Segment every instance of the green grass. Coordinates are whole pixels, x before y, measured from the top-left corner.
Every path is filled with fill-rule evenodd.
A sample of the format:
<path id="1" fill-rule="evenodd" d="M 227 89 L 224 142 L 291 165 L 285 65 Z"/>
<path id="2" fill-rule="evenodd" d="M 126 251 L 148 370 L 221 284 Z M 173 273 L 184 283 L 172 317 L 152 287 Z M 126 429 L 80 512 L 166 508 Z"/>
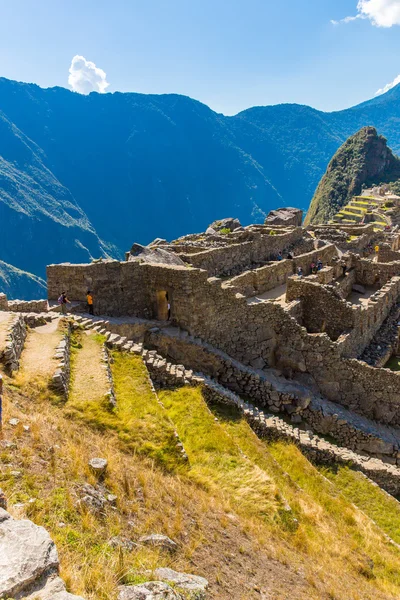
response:
<path id="1" fill-rule="evenodd" d="M 268 474 L 248 458 L 243 455 L 235 441 L 224 429 L 207 407 L 200 387 L 194 388 L 186 387 L 170 391 L 160 391 L 160 398 L 175 425 L 189 457 L 190 466 L 189 477 L 209 491 L 222 490 L 227 500 L 237 510 L 253 515 L 257 515 L 272 521 L 278 506 L 276 486 Z"/>
<path id="2" fill-rule="evenodd" d="M 109 383 L 100 381 L 105 375 L 102 366 L 93 364 L 99 362 L 103 337 L 91 334 L 88 338 L 78 333 L 73 340 L 72 379 L 71 390 L 66 409 L 67 414 L 72 417 L 81 419 L 98 430 L 114 432 L 118 437 L 121 447 L 127 451 L 148 456 L 168 470 L 174 470 L 184 464 L 177 442 L 173 426 L 151 386 L 146 367 L 141 358 L 132 354 L 112 352 L 112 372 L 117 403 L 116 407 L 112 406 L 106 394 Z M 87 355 L 83 361 L 81 353 L 85 351 Z"/>
<path id="3" fill-rule="evenodd" d="M 328 478 L 343 495 L 348 500 L 356 505 L 376 523 L 386 533 L 396 542 L 400 544 L 400 505 L 397 500 L 383 491 L 366 478 L 363 474 L 353 471 L 346 467 L 340 467 L 336 470 L 322 468 L 320 469 L 324 476 Z"/>
<path id="4" fill-rule="evenodd" d="M 135 451 L 157 459 L 160 463 L 169 468 L 174 468 L 183 463 L 181 456 L 176 446 L 177 442 L 173 425 L 166 411 L 151 388 L 147 370 L 141 358 L 135 355 L 117 352 L 113 352 L 112 372 L 117 402 L 115 413 L 122 425 L 119 434 L 120 439 Z"/>

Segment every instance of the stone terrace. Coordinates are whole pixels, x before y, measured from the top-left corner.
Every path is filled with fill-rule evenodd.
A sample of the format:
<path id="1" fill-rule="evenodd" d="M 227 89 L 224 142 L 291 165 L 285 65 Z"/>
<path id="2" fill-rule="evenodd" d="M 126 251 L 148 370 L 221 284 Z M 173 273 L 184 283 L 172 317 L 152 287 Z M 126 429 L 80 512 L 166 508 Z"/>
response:
<path id="1" fill-rule="evenodd" d="M 375 232 L 369 225 L 331 225 L 316 228 L 251 226 L 227 233 L 202 234 L 184 237 L 169 244 L 157 239 L 147 250 L 157 247 L 181 259 L 180 264 L 154 264 L 148 251 L 140 257 L 129 253 L 125 262 L 107 260 L 86 265 L 49 265 L 48 270 L 48 290 L 50 304 L 58 298 L 61 289 L 67 289 L 69 298 L 82 307 L 87 289 L 93 290 L 96 314 L 119 318 L 118 328 L 130 339 L 143 339 L 155 323 L 162 328 L 172 324 L 185 334 L 210 346 L 247 368 L 254 368 L 271 382 L 273 389 L 280 389 L 274 373 L 283 378 L 283 387 L 301 384 L 303 392 L 294 391 L 294 397 L 309 399 L 300 411 L 289 412 L 290 419 L 304 419 L 315 428 L 339 437 L 341 442 L 371 435 L 379 439 L 379 427 L 391 426 L 395 440 L 400 438 L 400 375 L 385 368 L 376 368 L 357 358 L 368 354 L 368 348 L 389 331 L 393 349 L 399 348 L 391 329 L 397 326 L 395 310 L 400 301 L 400 262 L 397 252 L 400 237 L 394 232 Z M 355 415 L 368 420 L 368 427 L 355 419 L 363 434 L 341 436 L 334 420 L 320 415 L 335 415 L 335 404 L 338 412 L 345 410 L 347 422 Z M 385 248 L 385 263 L 370 254 L 371 241 Z M 359 252 L 342 253 L 343 239 L 357 242 Z M 318 259 L 322 261 L 323 269 L 311 274 L 311 264 Z M 392 444 L 389 433 L 382 436 L 383 444 Z M 284 401 L 275 410 L 287 412 Z M 303 269 L 303 278 L 295 275 L 299 266 Z M 333 240 L 336 234 L 342 241 L 338 246 Z M 231 372 L 225 362 L 222 371 Z M 132 324 L 139 319 L 142 325 Z"/>

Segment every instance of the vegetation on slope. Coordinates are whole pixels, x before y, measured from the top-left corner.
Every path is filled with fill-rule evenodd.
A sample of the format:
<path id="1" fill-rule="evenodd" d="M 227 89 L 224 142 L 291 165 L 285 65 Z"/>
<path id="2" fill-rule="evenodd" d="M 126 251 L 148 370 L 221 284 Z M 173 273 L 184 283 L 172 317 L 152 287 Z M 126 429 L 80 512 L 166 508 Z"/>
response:
<path id="1" fill-rule="evenodd" d="M 69 397 L 66 407 L 68 415 L 82 420 L 101 431 L 112 431 L 116 433 L 121 447 L 131 452 L 147 455 L 169 471 L 183 466 L 184 462 L 179 449 L 173 426 L 151 387 L 149 376 L 141 358 L 130 354 L 116 352 L 112 354 L 112 369 L 117 405 L 113 407 L 108 396 L 109 386 L 102 359 L 103 336 L 78 330 L 74 334 L 74 342 L 71 375 L 72 379 Z"/>
<path id="2" fill-rule="evenodd" d="M 19 269 L 0 260 L 0 293 L 5 293 L 9 299 L 31 299 L 29 300 L 40 299 L 47 296 L 47 292 L 46 284 L 44 280 L 37 276 Z"/>
<path id="3" fill-rule="evenodd" d="M 197 101 L 178 95 L 104 94 L 78 95 L 61 88 L 43 89 L 35 85 L 0 79 L 0 221 L 6 224 L 0 244 L 0 255 L 5 262 L 43 277 L 46 262 L 82 262 L 105 253 L 120 256 L 135 240 L 146 244 L 157 236 L 169 239 L 189 232 L 204 230 L 211 221 L 234 213 L 244 224 L 262 220 L 269 210 L 279 205 L 291 205 L 306 209 L 329 160 L 343 142 L 361 127 L 371 124 L 388 137 L 393 148 L 400 151 L 400 106 L 398 88 L 359 107 L 328 114 L 304 106 L 286 105 L 252 108 L 230 118 L 217 114 Z"/>
<path id="4" fill-rule="evenodd" d="M 230 600 L 256 600 L 263 596 L 283 600 L 290 597 L 299 600 L 392 600 L 400 596 L 400 551 L 390 543 L 380 529 L 344 495 L 339 487 L 322 476 L 292 444 L 271 444 L 258 439 L 235 409 L 220 407 L 207 407 L 199 387 L 158 392 L 166 413 L 157 417 L 158 411 L 140 358 L 114 353 L 113 371 L 122 415 L 109 426 L 102 409 L 94 410 L 96 384 L 87 365 L 78 362 L 79 353 L 85 350 L 84 339 L 90 340 L 86 357 L 97 361 L 95 347 L 102 341 L 91 334 L 76 343 L 71 403 L 62 404 L 49 401 L 41 386 L 31 386 L 21 372 L 21 380 L 8 380 L 5 402 L 5 438 L 11 442 L 0 451 L 0 484 L 9 499 L 10 510 L 15 514 L 26 515 L 49 529 L 58 546 L 63 576 L 71 590 L 90 600 L 116 600 L 119 583 L 139 582 L 149 578 L 154 567 L 165 566 L 206 576 L 210 583 L 209 599 Z M 148 452 L 147 422 L 151 437 L 159 440 L 160 431 L 154 423 L 166 425 L 173 422 L 190 459 L 186 469 L 168 470 Z M 113 545 L 110 541 L 117 536 L 137 543 L 142 534 L 163 533 L 179 543 L 175 554 L 138 544 L 129 549 Z M 82 502 L 83 486 L 89 484 L 115 495 L 117 500 L 99 512 L 92 511 Z M 100 455 L 109 461 L 104 481 L 100 483 L 88 466 L 89 458 Z M 390 508 L 390 528 L 400 527 L 400 512 L 394 500 Z M 366 493 L 372 497 L 377 489 L 365 479 Z M 78 377 L 77 368 L 83 368 L 87 381 L 86 388 Z M 121 442 L 120 435 L 128 431 L 133 444 Z M 13 416 L 21 420 L 14 428 L 7 421 Z"/>
<path id="5" fill-rule="evenodd" d="M 385 182 L 396 182 L 400 177 L 400 160 L 387 146 L 386 139 L 382 136 L 378 136 L 376 129 L 372 127 L 365 127 L 347 140 L 339 149 L 330 162 L 326 172 L 318 186 L 305 219 L 305 224 L 326 222 L 330 219 L 344 206 L 348 203 L 353 196 L 361 194 L 362 186 L 378 184 Z"/>

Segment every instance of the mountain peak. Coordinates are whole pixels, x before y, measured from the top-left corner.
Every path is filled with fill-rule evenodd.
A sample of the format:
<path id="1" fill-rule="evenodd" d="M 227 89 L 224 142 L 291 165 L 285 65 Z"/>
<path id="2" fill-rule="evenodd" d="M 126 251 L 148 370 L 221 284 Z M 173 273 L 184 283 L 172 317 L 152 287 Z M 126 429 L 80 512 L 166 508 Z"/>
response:
<path id="1" fill-rule="evenodd" d="M 400 160 L 388 147 L 386 138 L 378 134 L 376 128 L 371 126 L 365 126 L 348 138 L 345 142 L 337 151 L 331 160 L 317 188 L 305 220 L 306 224 L 326 222 L 354 196 L 360 194 L 363 186 L 396 181 L 400 176 Z"/>

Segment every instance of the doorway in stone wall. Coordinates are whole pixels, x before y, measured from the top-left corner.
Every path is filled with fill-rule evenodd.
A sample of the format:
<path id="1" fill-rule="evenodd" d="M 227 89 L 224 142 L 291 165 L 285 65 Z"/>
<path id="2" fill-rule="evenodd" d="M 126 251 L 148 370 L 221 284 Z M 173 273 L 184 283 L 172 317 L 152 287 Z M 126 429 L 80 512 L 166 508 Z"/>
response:
<path id="1" fill-rule="evenodd" d="M 157 319 L 160 320 L 165 321 L 169 320 L 170 314 L 170 300 L 168 292 L 164 290 L 159 290 L 161 291 L 157 291 Z"/>

